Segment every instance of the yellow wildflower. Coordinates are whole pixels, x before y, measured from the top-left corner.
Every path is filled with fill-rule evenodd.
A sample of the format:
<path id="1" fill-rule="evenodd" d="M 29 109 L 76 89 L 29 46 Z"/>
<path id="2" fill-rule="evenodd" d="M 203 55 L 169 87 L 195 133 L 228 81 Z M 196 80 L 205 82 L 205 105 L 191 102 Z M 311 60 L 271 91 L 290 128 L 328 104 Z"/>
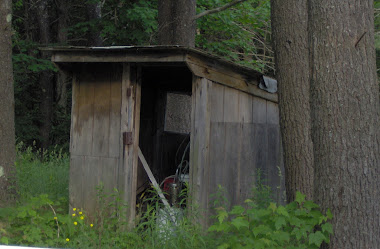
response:
<path id="1" fill-rule="evenodd" d="M 76 208 L 73 208 L 73 211 L 76 211 Z"/>
<path id="2" fill-rule="evenodd" d="M 75 222 L 74 221 L 74 225 L 77 225 L 79 223 Z"/>
<path id="3" fill-rule="evenodd" d="M 54 220 L 57 220 L 57 217 L 54 217 Z"/>
<path id="4" fill-rule="evenodd" d="M 71 215 L 74 217 L 77 215 L 74 213 Z"/>
<path id="5" fill-rule="evenodd" d="M 91 227 L 93 227 L 93 224 L 90 224 Z"/>
<path id="6" fill-rule="evenodd" d="M 79 212 L 80 215 L 82 215 L 82 212 Z"/>
<path id="7" fill-rule="evenodd" d="M 84 218 L 84 216 L 81 216 L 80 219 L 83 220 Z"/>
<path id="8" fill-rule="evenodd" d="M 71 240 L 68 238 L 66 238 L 66 241 L 69 242 Z"/>

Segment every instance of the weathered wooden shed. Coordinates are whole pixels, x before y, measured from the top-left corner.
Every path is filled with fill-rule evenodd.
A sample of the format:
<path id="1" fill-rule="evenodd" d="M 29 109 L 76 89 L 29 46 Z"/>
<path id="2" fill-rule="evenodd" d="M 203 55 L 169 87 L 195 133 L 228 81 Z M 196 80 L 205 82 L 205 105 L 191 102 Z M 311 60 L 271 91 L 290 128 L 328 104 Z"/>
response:
<path id="1" fill-rule="evenodd" d="M 166 176 L 174 174 L 178 163 L 178 152 L 184 142 L 190 144 L 189 163 L 189 184 L 193 201 L 203 210 L 208 210 L 218 185 L 225 186 L 227 197 L 232 204 L 241 203 L 249 196 L 258 169 L 260 169 L 267 182 L 278 195 L 282 194 L 283 188 L 278 171 L 282 166 L 277 95 L 259 87 L 263 80 L 263 75 L 253 70 L 227 61 L 199 50 L 175 46 L 155 46 L 151 47 L 51 48 L 53 62 L 73 76 L 72 91 L 73 96 L 70 150 L 71 154 L 70 171 L 70 203 L 72 207 L 82 208 L 91 213 L 95 206 L 95 187 L 102 182 L 107 190 L 116 188 L 123 193 L 123 199 L 129 203 L 129 219 L 133 219 L 135 215 L 136 196 L 147 181 L 146 173 L 139 163 L 138 150 L 140 148 L 157 180 L 162 181 Z"/>

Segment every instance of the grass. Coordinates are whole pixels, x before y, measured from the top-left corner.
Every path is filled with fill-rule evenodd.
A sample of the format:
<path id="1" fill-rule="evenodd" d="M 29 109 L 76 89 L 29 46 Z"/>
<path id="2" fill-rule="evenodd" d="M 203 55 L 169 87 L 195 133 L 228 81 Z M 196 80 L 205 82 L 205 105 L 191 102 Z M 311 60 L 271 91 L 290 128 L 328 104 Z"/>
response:
<path id="1" fill-rule="evenodd" d="M 98 188 L 98 202 L 99 209 L 94 220 L 89 221 L 85 215 L 79 215 L 79 211 L 85 214 L 85 210 L 69 211 L 77 216 L 70 215 L 68 211 L 69 155 L 60 150 L 54 149 L 43 153 L 34 147 L 24 147 L 21 142 L 17 147 L 17 155 L 13 185 L 16 195 L 17 202 L 12 206 L 0 209 L 0 244 L 5 244 L 48 247 L 71 248 L 199 248 L 213 248 L 213 241 L 207 238 L 198 224 L 193 224 L 187 216 L 178 223 L 176 228 L 164 228 L 158 223 L 159 211 L 162 207 L 157 197 L 151 194 L 144 200 L 145 208 L 138 216 L 137 227 L 128 231 L 125 216 L 127 206 L 122 202 L 116 189 L 113 193 L 105 193 L 102 187 Z M 174 232 L 170 235 L 163 236 L 162 229 L 168 229 Z"/>
<path id="2" fill-rule="evenodd" d="M 329 241 L 329 236 L 332 232 L 332 224 L 326 223 L 327 219 L 331 219 L 331 215 L 324 216 L 319 210 L 318 205 L 304 200 L 304 196 L 299 195 L 297 201 L 284 206 L 278 206 L 270 200 L 271 191 L 259 178 L 252 193 L 253 198 L 246 201 L 246 206 L 234 206 L 231 210 L 227 210 L 223 204 L 226 200 L 222 189 L 216 194 L 214 222 L 208 230 L 195 221 L 199 220 L 194 213 L 187 213 L 188 209 L 179 211 L 181 219 L 176 220 L 174 224 L 161 216 L 164 209 L 156 194 L 149 193 L 142 202 L 143 206 L 138 214 L 135 228 L 130 228 L 126 222 L 127 204 L 122 201 L 120 193 L 116 190 L 110 193 L 105 193 L 102 186 L 98 187 L 98 201 L 96 215 L 91 221 L 84 210 L 75 209 L 68 211 L 69 156 L 56 149 L 43 153 L 30 147 L 24 149 L 20 143 L 17 147 L 17 157 L 14 184 L 17 200 L 16 205 L 0 209 L 0 244 L 48 247 L 53 248 L 167 248 L 201 248 L 319 248 L 321 243 Z"/>
<path id="3" fill-rule="evenodd" d="M 69 163 L 70 161 L 68 153 L 62 153 L 62 150 L 53 149 L 49 151 L 42 152 L 32 147 L 23 148 L 23 144 L 19 143 L 17 146 L 17 157 L 15 167 L 16 172 L 14 181 L 14 185 L 17 193 L 20 199 L 23 200 L 42 194 L 47 194 L 50 199 L 55 200 L 64 198 L 68 198 L 69 194 L 68 190 L 69 176 Z"/>

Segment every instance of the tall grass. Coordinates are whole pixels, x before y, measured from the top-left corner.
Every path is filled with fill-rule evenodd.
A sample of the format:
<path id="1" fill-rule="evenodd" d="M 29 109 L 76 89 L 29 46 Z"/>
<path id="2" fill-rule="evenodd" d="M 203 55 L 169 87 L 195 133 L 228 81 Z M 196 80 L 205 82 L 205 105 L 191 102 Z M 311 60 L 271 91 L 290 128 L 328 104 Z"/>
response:
<path id="1" fill-rule="evenodd" d="M 32 147 L 24 147 L 22 142 L 16 146 L 17 152 L 17 157 L 15 166 L 14 183 L 14 188 L 16 188 L 16 192 L 21 200 L 25 200 L 31 197 L 43 194 L 47 194 L 50 199 L 55 200 L 63 198 L 68 199 L 69 194 L 68 190 L 69 174 L 69 161 L 70 163 L 69 155 L 56 148 L 50 149 L 52 150 L 42 152 Z"/>

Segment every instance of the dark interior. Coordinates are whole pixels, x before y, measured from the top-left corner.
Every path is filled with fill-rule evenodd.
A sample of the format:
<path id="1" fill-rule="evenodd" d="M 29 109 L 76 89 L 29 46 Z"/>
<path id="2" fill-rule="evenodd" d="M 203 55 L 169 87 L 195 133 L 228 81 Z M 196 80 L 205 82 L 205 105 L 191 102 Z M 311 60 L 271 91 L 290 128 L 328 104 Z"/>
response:
<path id="1" fill-rule="evenodd" d="M 168 131 L 165 127 L 165 117 L 167 109 L 167 93 L 173 93 L 185 96 L 187 102 L 190 98 L 190 104 L 191 106 L 192 83 L 192 74 L 185 65 L 178 66 L 164 66 L 146 66 L 142 68 L 141 104 L 139 145 L 154 176 L 159 184 L 169 176 L 175 175 L 178 165 L 183 158 L 188 159 L 189 148 L 185 154 L 185 150 L 190 140 L 190 136 L 189 132 L 184 132 Z M 137 195 L 150 186 L 149 179 L 141 164 L 138 168 Z M 183 110 L 184 113 L 190 110 Z"/>

